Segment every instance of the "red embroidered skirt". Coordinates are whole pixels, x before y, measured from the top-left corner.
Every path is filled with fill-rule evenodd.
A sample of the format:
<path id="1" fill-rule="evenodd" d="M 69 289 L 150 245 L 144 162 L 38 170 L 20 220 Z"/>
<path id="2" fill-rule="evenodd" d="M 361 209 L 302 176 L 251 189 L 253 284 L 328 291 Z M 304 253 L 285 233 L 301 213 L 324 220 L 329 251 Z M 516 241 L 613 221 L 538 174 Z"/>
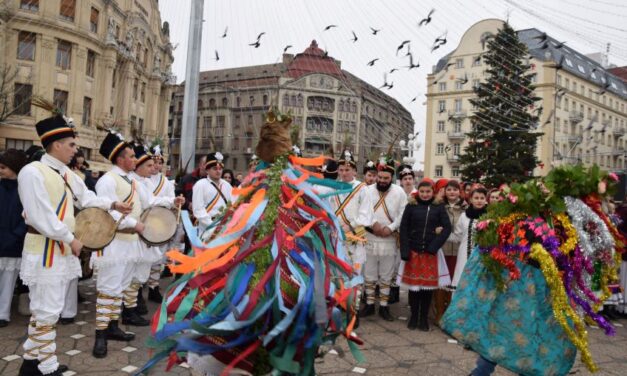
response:
<path id="1" fill-rule="evenodd" d="M 439 283 L 438 259 L 436 255 L 433 255 L 427 252 L 420 252 L 411 251 L 409 260 L 405 262 L 401 282 L 409 286 L 438 287 Z"/>

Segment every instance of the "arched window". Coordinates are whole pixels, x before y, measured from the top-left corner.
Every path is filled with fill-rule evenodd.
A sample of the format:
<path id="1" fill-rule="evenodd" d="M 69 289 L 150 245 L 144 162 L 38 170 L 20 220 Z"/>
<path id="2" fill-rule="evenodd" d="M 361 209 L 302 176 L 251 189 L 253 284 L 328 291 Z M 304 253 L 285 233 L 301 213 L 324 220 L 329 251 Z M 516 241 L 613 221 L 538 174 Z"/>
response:
<path id="1" fill-rule="evenodd" d="M 228 107 L 228 99 L 225 97 L 223 97 L 222 100 L 222 107 Z"/>
<path id="2" fill-rule="evenodd" d="M 197 103 L 198 107 L 199 110 L 203 108 L 204 104 L 202 100 L 203 99 L 199 99 Z"/>
<path id="3" fill-rule="evenodd" d="M 290 102 L 292 106 L 296 107 L 298 105 L 297 100 L 295 95 L 293 95 L 291 96 L 291 100 Z"/>
<path id="4" fill-rule="evenodd" d="M 290 104 L 290 98 L 288 94 L 285 94 L 283 97 L 283 106 L 289 106 Z"/>
<path id="5" fill-rule="evenodd" d="M 212 109 L 216 107 L 216 102 L 214 98 L 211 98 L 209 101 L 209 108 L 213 108 Z"/>
<path id="6" fill-rule="evenodd" d="M 238 96 L 236 99 L 236 106 L 239 107 L 241 106 L 241 98 Z"/>
<path id="7" fill-rule="evenodd" d="M 357 107 L 355 102 L 353 102 L 351 106 L 351 112 L 356 113 L 357 111 Z"/>

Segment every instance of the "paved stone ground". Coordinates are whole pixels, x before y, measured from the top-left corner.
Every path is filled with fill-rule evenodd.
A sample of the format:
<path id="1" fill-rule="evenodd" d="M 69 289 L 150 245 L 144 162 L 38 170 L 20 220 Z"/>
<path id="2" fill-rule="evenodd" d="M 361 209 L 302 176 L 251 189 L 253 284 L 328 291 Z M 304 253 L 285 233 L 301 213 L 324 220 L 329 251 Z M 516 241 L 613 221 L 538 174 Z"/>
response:
<path id="1" fill-rule="evenodd" d="M 357 333 L 366 341 L 362 349 L 367 362 L 358 365 L 353 359 L 345 343 L 339 342 L 337 347 L 323 358 L 316 361 L 316 370 L 319 375 L 411 375 L 448 376 L 467 375 L 474 366 L 476 354 L 464 349 L 435 327 L 428 333 L 406 330 L 406 319 L 409 310 L 403 297 L 401 303 L 392 306 L 392 313 L 400 319 L 389 323 L 375 316 L 364 319 Z M 99 376 L 112 375 L 120 376 L 132 374 L 150 358 L 144 342 L 149 328 L 126 327 L 126 330 L 136 332 L 138 339 L 129 343 L 109 342 L 109 356 L 104 359 L 94 359 L 91 354 L 94 337 L 93 323 L 95 316 L 95 290 L 92 282 L 80 284 L 80 289 L 89 302 L 79 304 L 79 312 L 74 324 L 59 327 L 57 344 L 60 361 L 71 368 L 64 376 L 81 375 Z M 604 336 L 597 328 L 590 328 L 589 333 L 592 353 L 601 370 L 596 375 L 627 375 L 627 329 L 622 325 L 627 325 L 627 320 L 620 320 L 616 322 L 617 335 L 613 338 Z M 20 315 L 13 309 L 12 321 L 8 327 L 0 329 L 0 375 L 7 376 L 17 375 L 21 360 L 22 349 L 28 318 Z M 578 360 L 570 374 L 583 375 L 590 374 Z M 189 369 L 176 365 L 168 375 L 190 375 Z M 150 375 L 166 375 L 163 364 L 159 364 Z M 514 374 L 499 368 L 495 374 L 501 376 Z M 157 306 L 149 302 L 149 307 L 152 313 Z"/>

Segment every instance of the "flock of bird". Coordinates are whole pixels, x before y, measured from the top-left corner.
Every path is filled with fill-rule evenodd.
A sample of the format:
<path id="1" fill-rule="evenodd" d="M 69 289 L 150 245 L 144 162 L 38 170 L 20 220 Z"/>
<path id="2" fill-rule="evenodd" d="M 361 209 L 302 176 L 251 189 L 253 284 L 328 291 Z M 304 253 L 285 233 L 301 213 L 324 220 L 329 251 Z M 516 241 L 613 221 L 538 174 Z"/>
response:
<path id="1" fill-rule="evenodd" d="M 420 62 L 415 59 L 411 51 L 411 40 L 403 40 L 396 50 L 396 56 L 405 49 L 406 51 L 404 55 L 409 61 L 409 65 L 391 69 L 383 74 L 384 78 L 384 82 L 379 88 L 385 88 L 390 91 L 394 86 L 394 82 L 388 82 L 388 74 L 392 74 L 402 68 L 412 70 L 420 67 Z M 443 46 L 447 43 L 447 34 L 446 32 L 436 38 L 431 48 L 431 53 Z M 431 9 L 425 18 L 420 20 L 417 25 L 419 27 L 427 26 L 432 20 L 436 9 Z M 262 38 L 266 33 L 261 31 L 254 42 L 248 44 L 249 47 L 260 48 Z M 331 24 L 323 28 L 323 33 L 339 27 L 339 25 Z M 377 36 L 383 29 L 377 29 L 373 27 L 369 27 L 371 35 Z M 355 31 L 351 30 L 352 38 L 348 39 L 354 43 L 358 42 L 359 38 Z M 367 66 L 373 67 L 381 59 L 377 57 L 367 62 Z M 214 60 L 219 62 L 220 58 L 219 52 L 216 49 L 214 52 Z M 223 39 L 228 37 L 228 25 L 220 37 Z M 286 45 L 283 49 L 283 53 L 285 53 L 294 46 Z M 409 103 L 415 102 L 418 98 L 416 95 Z M 325 49 L 323 58 L 328 57 L 328 53 Z"/>

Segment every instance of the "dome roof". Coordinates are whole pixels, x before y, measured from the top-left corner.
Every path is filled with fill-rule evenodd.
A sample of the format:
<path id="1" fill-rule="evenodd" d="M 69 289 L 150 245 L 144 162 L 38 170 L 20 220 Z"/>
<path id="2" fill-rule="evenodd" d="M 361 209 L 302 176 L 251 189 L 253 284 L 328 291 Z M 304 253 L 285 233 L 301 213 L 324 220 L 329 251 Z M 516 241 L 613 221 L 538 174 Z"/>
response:
<path id="1" fill-rule="evenodd" d="M 338 77 L 343 78 L 343 74 L 339 64 L 323 50 L 319 48 L 316 40 L 313 40 L 308 48 L 307 48 L 301 53 L 296 55 L 292 61 L 287 65 L 287 74 L 293 78 L 298 78 L 310 73 L 320 73 L 332 75 Z"/>

